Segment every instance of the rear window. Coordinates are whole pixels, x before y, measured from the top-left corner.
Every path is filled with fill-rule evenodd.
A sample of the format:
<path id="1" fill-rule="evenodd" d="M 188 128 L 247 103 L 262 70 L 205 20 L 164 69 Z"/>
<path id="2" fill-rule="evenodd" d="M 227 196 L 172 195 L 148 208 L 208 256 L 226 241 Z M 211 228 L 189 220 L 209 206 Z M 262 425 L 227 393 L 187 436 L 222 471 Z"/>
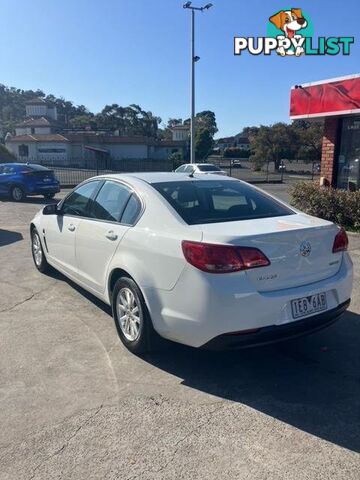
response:
<path id="1" fill-rule="evenodd" d="M 207 165 L 203 164 L 205 165 L 198 165 L 198 169 L 203 172 L 217 171 L 221 171 L 220 168 L 214 165 Z"/>
<path id="2" fill-rule="evenodd" d="M 35 164 L 27 164 L 26 167 L 27 168 L 32 171 L 51 171 L 50 169 L 44 166 Z"/>
<path id="3" fill-rule="evenodd" d="M 208 223 L 214 223 L 283 216 L 294 214 L 292 210 L 266 195 L 247 185 L 237 181 L 217 181 L 211 180 L 207 181 L 190 181 L 156 183 L 152 185 L 171 205 L 188 225 Z"/>

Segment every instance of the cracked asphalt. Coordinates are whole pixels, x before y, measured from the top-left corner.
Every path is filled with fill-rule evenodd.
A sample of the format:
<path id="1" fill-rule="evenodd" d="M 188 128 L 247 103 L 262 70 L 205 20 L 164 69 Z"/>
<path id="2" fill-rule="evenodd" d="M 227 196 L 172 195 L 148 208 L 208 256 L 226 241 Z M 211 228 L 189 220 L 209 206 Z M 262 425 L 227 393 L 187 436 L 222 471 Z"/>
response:
<path id="1" fill-rule="evenodd" d="M 28 223 L 44 203 L 41 199 L 31 199 L 22 205 L 0 200 L 0 480 L 44 479 L 120 479 L 254 479 L 259 480 L 360 479 L 360 236 L 350 236 L 350 248 L 355 267 L 355 287 L 350 311 L 336 324 L 316 334 L 274 346 L 229 353 L 214 353 L 199 351 L 169 343 L 158 353 L 139 358 L 126 351 L 120 343 L 108 308 L 59 274 L 42 275 L 33 267 L 29 243 Z M 286 185 L 268 188 L 274 194 L 286 199 Z"/>

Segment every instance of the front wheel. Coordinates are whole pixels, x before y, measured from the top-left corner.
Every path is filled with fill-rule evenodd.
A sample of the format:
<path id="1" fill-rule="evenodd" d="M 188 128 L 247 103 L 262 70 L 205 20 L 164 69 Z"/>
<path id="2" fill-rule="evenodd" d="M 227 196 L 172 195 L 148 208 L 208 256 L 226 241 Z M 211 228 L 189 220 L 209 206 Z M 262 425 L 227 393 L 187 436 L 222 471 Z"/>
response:
<path id="1" fill-rule="evenodd" d="M 123 344 L 134 354 L 141 354 L 149 351 L 156 336 L 144 299 L 140 290 L 134 281 L 127 277 L 121 277 L 116 281 L 113 292 L 112 299 L 112 304 L 113 314 L 118 334 Z"/>
<path id="2" fill-rule="evenodd" d="M 50 269 L 49 265 L 47 261 L 42 247 L 40 237 L 35 227 L 32 231 L 31 236 L 32 255 L 36 268 L 42 273 L 44 273 Z"/>
<path id="3" fill-rule="evenodd" d="M 10 194 L 13 201 L 19 202 L 23 201 L 26 197 L 26 194 L 23 188 L 19 186 L 13 186 L 11 189 Z"/>

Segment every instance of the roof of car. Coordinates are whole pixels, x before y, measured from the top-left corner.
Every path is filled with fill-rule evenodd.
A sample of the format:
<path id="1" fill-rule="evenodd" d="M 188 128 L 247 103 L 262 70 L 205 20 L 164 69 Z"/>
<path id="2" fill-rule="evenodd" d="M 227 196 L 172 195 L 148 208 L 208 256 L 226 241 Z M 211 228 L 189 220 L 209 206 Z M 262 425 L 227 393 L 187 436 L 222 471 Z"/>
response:
<path id="1" fill-rule="evenodd" d="M 145 172 L 143 173 L 112 174 L 104 175 L 108 178 L 121 179 L 127 179 L 135 178 L 143 181 L 150 184 L 164 182 L 182 181 L 191 180 L 195 179 L 200 181 L 219 180 L 237 180 L 227 176 L 220 175 L 216 175 L 215 178 L 209 178 L 209 176 L 203 175 L 195 175 L 190 177 L 189 173 L 162 172 Z"/>

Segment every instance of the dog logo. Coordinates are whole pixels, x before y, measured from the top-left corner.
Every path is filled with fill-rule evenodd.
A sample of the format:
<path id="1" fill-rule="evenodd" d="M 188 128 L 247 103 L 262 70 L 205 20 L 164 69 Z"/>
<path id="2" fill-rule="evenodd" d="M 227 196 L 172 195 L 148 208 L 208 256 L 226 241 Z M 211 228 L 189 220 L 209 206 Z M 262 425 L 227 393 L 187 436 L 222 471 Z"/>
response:
<path id="1" fill-rule="evenodd" d="M 286 38 L 291 39 L 299 39 L 303 38 L 299 31 L 306 28 L 308 25 L 308 23 L 302 12 L 302 10 L 298 8 L 293 8 L 290 10 L 282 10 L 277 13 L 269 18 L 269 20 L 277 29 L 282 31 L 285 35 L 277 35 L 277 39 L 281 40 Z M 289 55 L 294 55 L 299 56 L 305 53 L 304 48 L 298 45 L 295 49 L 291 49 L 285 50 L 284 46 L 281 46 L 276 50 L 278 54 L 282 56 Z"/>
<path id="2" fill-rule="evenodd" d="M 337 37 L 314 37 L 313 23 L 309 15 L 300 8 L 285 8 L 268 17 L 267 32 L 267 36 L 234 36 L 234 55 L 238 56 L 242 55 L 246 51 L 252 55 L 263 55 L 268 56 L 274 53 L 282 57 L 300 57 L 304 55 L 322 55 L 333 56 L 341 54 L 344 55 L 350 55 L 350 48 L 354 41 L 354 37 L 346 36 L 342 35 Z"/>
<path id="3" fill-rule="evenodd" d="M 312 250 L 311 245 L 309 241 L 305 241 L 301 243 L 300 248 L 300 253 L 303 257 L 307 257 L 310 255 L 311 251 Z"/>

